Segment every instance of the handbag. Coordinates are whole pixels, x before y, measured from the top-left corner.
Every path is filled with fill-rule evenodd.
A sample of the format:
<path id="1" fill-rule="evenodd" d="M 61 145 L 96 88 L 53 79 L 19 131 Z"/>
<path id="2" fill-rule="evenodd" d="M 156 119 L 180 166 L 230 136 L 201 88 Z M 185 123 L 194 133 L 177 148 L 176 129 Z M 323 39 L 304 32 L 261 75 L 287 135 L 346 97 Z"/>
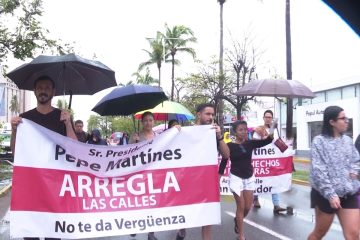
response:
<path id="1" fill-rule="evenodd" d="M 288 147 L 284 141 L 280 138 L 280 133 L 279 135 L 278 127 L 277 129 L 276 127 L 279 138 L 274 141 L 274 145 L 278 147 L 278 148 L 282 153 L 286 151 L 288 148 Z"/>

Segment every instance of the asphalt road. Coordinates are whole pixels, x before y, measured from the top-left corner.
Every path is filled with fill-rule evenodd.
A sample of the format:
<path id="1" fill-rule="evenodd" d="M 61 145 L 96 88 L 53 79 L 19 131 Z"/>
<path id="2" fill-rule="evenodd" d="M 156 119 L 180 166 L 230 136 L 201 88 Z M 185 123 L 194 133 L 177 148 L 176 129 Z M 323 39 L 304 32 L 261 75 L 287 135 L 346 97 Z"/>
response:
<path id="1" fill-rule="evenodd" d="M 281 194 L 281 202 L 283 206 L 290 206 L 294 207 L 294 215 L 280 214 L 282 215 L 274 215 L 272 209 L 271 196 L 267 195 L 260 197 L 261 209 L 252 209 L 245 221 L 245 235 L 247 239 L 254 240 L 273 240 L 277 239 L 288 240 L 288 239 L 301 240 L 305 239 L 314 226 L 313 209 L 310 209 L 309 195 L 310 189 L 309 187 L 294 184 L 292 190 Z M 213 226 L 213 240 L 235 240 L 236 236 L 233 230 L 233 218 L 235 215 L 235 204 L 232 197 L 222 197 L 222 225 Z M 10 202 L 10 194 L 0 198 L 0 233 L 1 235 L 0 240 L 9 240 L 9 215 L 8 210 Z M 324 240 L 333 240 L 343 239 L 342 232 L 339 223 L 336 219 Z M 140 234 L 133 238 L 126 236 L 120 236 L 97 238 L 93 238 L 100 240 L 121 240 L 130 239 L 143 240 L 147 239 L 147 234 Z M 201 239 L 201 228 L 193 228 L 187 230 L 187 240 L 197 240 Z M 165 232 L 157 232 L 156 235 L 159 240 L 170 240 L 175 239 L 176 231 L 167 231 Z"/>

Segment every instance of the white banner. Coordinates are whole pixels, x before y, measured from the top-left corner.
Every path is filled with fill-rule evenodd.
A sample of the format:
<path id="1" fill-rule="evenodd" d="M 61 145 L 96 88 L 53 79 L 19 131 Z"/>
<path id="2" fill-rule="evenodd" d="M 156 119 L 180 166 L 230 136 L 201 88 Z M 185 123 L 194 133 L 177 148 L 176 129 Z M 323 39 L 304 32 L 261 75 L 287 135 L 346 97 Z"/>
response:
<path id="1" fill-rule="evenodd" d="M 292 149 L 289 147 L 283 154 L 272 142 L 264 147 L 260 148 L 254 150 L 252 156 L 252 164 L 254 169 L 254 173 L 256 178 L 255 182 L 256 186 L 254 193 L 258 195 L 262 194 L 266 194 L 279 193 L 287 191 L 291 188 L 292 179 L 293 161 L 293 156 Z M 229 186 L 229 174 L 231 165 L 229 160 L 223 175 L 220 180 L 220 191 L 221 195 L 232 195 Z M 221 159 L 219 159 L 219 164 Z"/>
<path id="2" fill-rule="evenodd" d="M 10 237 L 51 237 L 72 239 L 109 236 L 187 228 L 207 225 L 220 224 L 220 202 L 217 172 L 217 153 L 214 129 L 208 126 L 183 127 L 180 132 L 174 128 L 161 134 L 153 140 L 125 146 L 103 146 L 84 144 L 62 136 L 23 118 L 23 123 L 19 125 L 17 134 L 10 219 Z"/>

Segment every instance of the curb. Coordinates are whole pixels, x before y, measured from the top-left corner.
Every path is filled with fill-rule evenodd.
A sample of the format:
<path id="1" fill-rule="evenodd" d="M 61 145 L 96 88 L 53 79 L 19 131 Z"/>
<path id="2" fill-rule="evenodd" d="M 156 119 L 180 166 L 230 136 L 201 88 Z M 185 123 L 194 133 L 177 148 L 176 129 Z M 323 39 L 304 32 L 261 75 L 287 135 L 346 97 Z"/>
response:
<path id="1" fill-rule="evenodd" d="M 11 183 L 9 184 L 2 189 L 0 191 L 0 197 L 3 197 L 5 195 L 11 190 L 12 184 Z"/>
<path id="2" fill-rule="evenodd" d="M 310 160 L 306 158 L 296 157 L 295 156 L 293 161 L 297 163 L 301 163 L 310 164 Z"/>
<path id="3" fill-rule="evenodd" d="M 306 186 L 310 186 L 309 182 L 307 181 L 300 180 L 296 179 L 292 179 L 292 183 L 295 184 Z"/>

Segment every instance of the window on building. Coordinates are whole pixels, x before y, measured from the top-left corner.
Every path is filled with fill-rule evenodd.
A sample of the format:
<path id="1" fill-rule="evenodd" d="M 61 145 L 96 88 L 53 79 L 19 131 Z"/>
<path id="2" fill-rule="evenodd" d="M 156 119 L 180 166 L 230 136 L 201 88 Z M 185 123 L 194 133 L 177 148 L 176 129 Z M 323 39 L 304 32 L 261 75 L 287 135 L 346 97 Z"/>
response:
<path id="1" fill-rule="evenodd" d="M 341 89 L 339 88 L 337 89 L 335 89 L 326 91 L 326 101 L 333 101 L 340 100 L 341 98 Z"/>
<path id="2" fill-rule="evenodd" d="M 317 96 L 310 101 L 314 104 L 315 103 L 320 103 L 325 102 L 325 92 L 319 92 L 314 94 Z"/>
<path id="3" fill-rule="evenodd" d="M 322 121 L 318 121 L 314 122 L 310 122 L 308 123 L 309 135 L 309 147 L 311 147 L 311 143 L 314 137 L 320 134 L 321 134 L 322 128 Z M 348 136 L 352 138 L 353 136 L 353 119 L 349 119 L 349 123 L 347 131 L 344 133 Z"/>
<path id="4" fill-rule="evenodd" d="M 321 134 L 322 125 L 322 121 L 318 121 L 314 122 L 310 122 L 308 123 L 309 135 L 309 147 L 311 147 L 311 143 L 314 137 L 320 134 Z"/>
<path id="5" fill-rule="evenodd" d="M 311 103 L 311 99 L 307 98 L 308 99 L 302 99 L 301 104 L 300 106 L 304 106 L 312 104 Z"/>
<path id="6" fill-rule="evenodd" d="M 342 99 L 345 99 L 352 98 L 356 97 L 356 86 L 348 86 L 343 88 L 342 89 Z"/>

